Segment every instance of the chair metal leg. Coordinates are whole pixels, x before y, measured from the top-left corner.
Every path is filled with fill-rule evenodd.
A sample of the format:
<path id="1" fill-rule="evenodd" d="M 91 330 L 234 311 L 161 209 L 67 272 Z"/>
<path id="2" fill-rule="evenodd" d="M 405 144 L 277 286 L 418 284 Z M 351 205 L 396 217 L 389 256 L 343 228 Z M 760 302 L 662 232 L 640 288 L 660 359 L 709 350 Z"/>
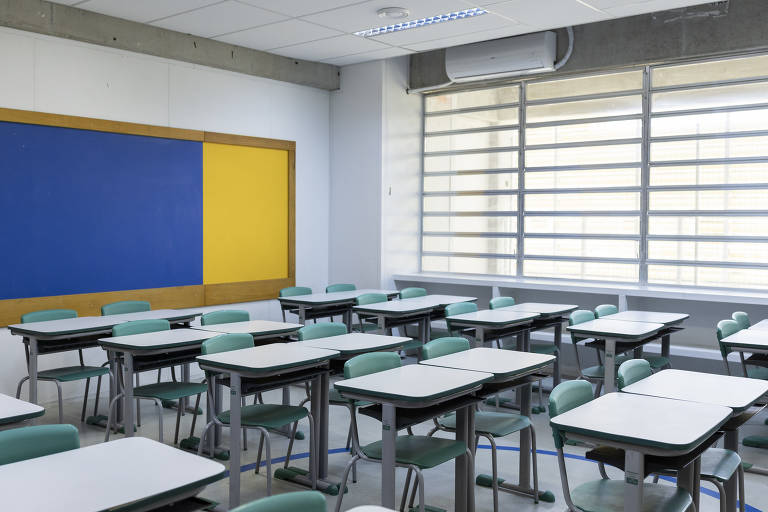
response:
<path id="1" fill-rule="evenodd" d="M 360 456 L 356 454 L 349 461 L 346 466 L 340 483 L 338 496 L 335 508 L 335 512 L 340 512 L 343 498 L 350 470 L 356 463 L 360 458 Z"/>
<path id="2" fill-rule="evenodd" d="M 102 376 L 97 377 L 97 383 L 95 399 L 94 404 L 93 416 L 97 416 L 100 398 L 101 385 L 102 381 Z"/>
<path id="3" fill-rule="evenodd" d="M 400 508 L 399 511 L 404 512 L 409 489 L 410 487 L 410 483 L 413 471 L 412 467 L 409 466 L 408 469 L 405 482 L 401 500 Z"/>
<path id="4" fill-rule="evenodd" d="M 310 432 L 310 439 L 309 443 L 310 447 L 310 470 L 312 477 L 311 481 L 313 490 L 317 490 L 317 482 L 319 467 L 319 455 L 318 451 L 319 445 L 319 441 L 316 435 L 316 427 L 315 420 L 311 413 L 308 413 L 308 417 Z"/>
<path id="5" fill-rule="evenodd" d="M 269 435 L 267 430 L 261 427 L 256 428 L 261 432 L 261 436 L 264 441 L 265 439 L 266 451 L 266 467 L 267 489 L 267 496 L 271 496 L 272 479 L 271 464 L 271 444 Z M 239 468 L 235 468 L 235 470 L 239 471 Z"/>
<path id="6" fill-rule="evenodd" d="M 181 416 L 181 412 L 183 408 L 183 399 L 178 399 L 177 410 L 175 429 L 174 440 L 174 445 L 178 444 L 178 440 L 180 424 Z"/>
<path id="7" fill-rule="evenodd" d="M 710 482 L 718 489 L 719 495 L 719 504 L 720 512 L 726 512 L 727 508 L 727 504 L 726 493 L 724 486 L 720 482 L 715 479 L 711 479 Z"/>
<path id="8" fill-rule="evenodd" d="M 291 452 L 292 454 L 293 445 L 298 424 L 298 421 L 294 422 L 290 432 L 289 443 L 285 460 L 284 465 L 284 469 L 289 467 Z"/>
<path id="9" fill-rule="evenodd" d="M 742 464 L 739 464 L 738 469 L 738 481 L 739 503 L 739 508 L 740 512 L 745 512 L 745 500 L 746 502 L 745 493 L 745 479 L 744 468 Z"/>
<path id="10" fill-rule="evenodd" d="M 602 381 L 598 381 L 596 384 L 595 394 L 594 397 L 597 398 L 599 397 L 602 389 L 603 383 Z"/>
<path id="11" fill-rule="evenodd" d="M 419 473 L 418 469 L 414 481 L 414 485 L 411 491 L 410 498 L 408 504 L 408 508 L 409 510 L 413 508 L 415 501 L 416 493 L 422 491 L 420 488 L 420 484 L 422 484 L 422 478 L 419 478 L 420 471 Z M 412 468 L 416 469 L 415 467 Z"/>
<path id="12" fill-rule="evenodd" d="M 192 420 L 190 432 L 190 436 L 191 438 L 194 434 L 195 429 L 196 425 L 197 415 L 198 417 L 197 410 L 198 411 L 201 398 L 201 394 L 199 393 L 198 393 L 196 398 L 195 407 L 195 411 L 196 411 L 193 415 Z M 202 440 L 201 438 L 200 443 L 202 446 Z"/>
<path id="13" fill-rule="evenodd" d="M 419 494 L 419 512 L 425 512 L 425 489 L 424 478 L 423 474 L 420 469 L 416 468 L 415 470 L 417 478 Z"/>
<path id="14" fill-rule="evenodd" d="M 85 422 L 85 418 L 87 403 L 88 396 L 90 384 L 90 378 L 87 378 L 86 381 L 84 396 L 82 409 L 81 416 L 81 422 Z"/>
<path id="15" fill-rule="evenodd" d="M 242 427 L 242 437 L 243 451 L 247 451 L 248 447 L 247 432 L 248 429 L 244 427 L 243 429 Z M 242 406 L 245 407 L 246 405 L 246 397 L 242 397 L 241 402 Z"/>
<path id="16" fill-rule="evenodd" d="M 598 468 L 602 479 L 608 480 L 609 478 L 606 472 L 604 463 L 602 462 L 598 462 Z M 654 483 L 658 483 L 658 475 L 656 475 L 654 479 Z"/>
<path id="17" fill-rule="evenodd" d="M 56 384 L 57 388 L 58 401 L 58 405 L 59 409 L 58 414 L 59 423 L 62 424 L 64 423 L 63 416 L 63 403 L 62 390 L 61 386 L 59 382 L 54 380 L 53 382 Z"/>
<path id="18" fill-rule="evenodd" d="M 255 470 L 255 474 L 259 473 L 262 454 L 264 443 L 264 439 L 263 434 L 260 439 L 257 457 Z"/>
<path id="19" fill-rule="evenodd" d="M 531 436 L 531 449 L 533 477 L 534 491 L 534 503 L 539 503 L 539 491 L 538 470 L 537 453 L 536 434 L 532 424 L 529 428 Z"/>
<path id="20" fill-rule="evenodd" d="M 200 440 L 198 447 L 198 455 L 202 457 L 203 448 L 205 439 L 210 427 L 214 425 L 216 421 L 212 420 L 207 423 L 201 433 Z M 213 456 L 213 448 L 211 447 L 210 455 Z"/>
<path id="21" fill-rule="evenodd" d="M 17 387 L 16 398 L 19 399 L 23 383 L 28 380 L 29 380 L 29 376 L 24 376 L 19 382 Z"/>
<path id="22" fill-rule="evenodd" d="M 497 449 L 496 443 L 491 435 L 482 435 L 488 440 L 491 447 L 492 465 L 492 487 L 494 512 L 498 512 L 498 472 Z M 519 456 L 523 456 L 522 451 Z"/>
<path id="23" fill-rule="evenodd" d="M 137 427 L 141 427 L 140 404 L 140 400 L 136 398 L 136 419 Z M 138 388 L 140 384 L 140 377 L 138 373 L 136 373 L 135 376 L 135 388 Z"/>
<path id="24" fill-rule="evenodd" d="M 161 400 L 157 399 L 154 399 L 155 404 L 156 402 L 158 412 L 159 432 L 159 442 L 163 444 L 163 409 Z M 129 427 L 132 428 L 132 426 Z"/>
<path id="25" fill-rule="evenodd" d="M 112 413 L 114 406 L 118 399 L 122 399 L 122 393 L 118 393 L 110 402 L 108 408 L 108 413 L 106 426 L 105 431 L 105 442 L 109 441 L 109 439 L 112 423 Z"/>

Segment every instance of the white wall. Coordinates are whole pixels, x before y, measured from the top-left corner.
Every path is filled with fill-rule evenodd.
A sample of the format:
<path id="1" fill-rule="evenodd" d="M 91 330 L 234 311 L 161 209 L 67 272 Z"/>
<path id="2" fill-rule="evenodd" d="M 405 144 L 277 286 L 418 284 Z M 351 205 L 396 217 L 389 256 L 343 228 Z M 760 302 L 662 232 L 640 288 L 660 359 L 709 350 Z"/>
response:
<path id="1" fill-rule="evenodd" d="M 205 130 L 296 141 L 296 279 L 299 284 L 321 290 L 328 282 L 329 198 L 329 153 L 330 93 L 326 91 L 83 43 L 8 29 L 0 28 L 0 107 L 30 110 L 174 127 Z M 0 393 L 15 393 L 15 384 L 25 373 L 22 344 L 4 329 L 0 333 L 0 345 L 3 351 L 0 361 Z M 279 309 L 275 301 L 248 305 L 259 318 L 279 318 Z M 40 368 L 76 364 L 76 354 L 46 356 Z M 99 364 L 106 359 L 101 349 L 91 349 L 87 355 L 88 361 Z M 53 400 L 52 385 L 42 384 L 40 401 Z M 81 392 L 76 385 L 67 385 L 66 396 L 73 396 Z"/>

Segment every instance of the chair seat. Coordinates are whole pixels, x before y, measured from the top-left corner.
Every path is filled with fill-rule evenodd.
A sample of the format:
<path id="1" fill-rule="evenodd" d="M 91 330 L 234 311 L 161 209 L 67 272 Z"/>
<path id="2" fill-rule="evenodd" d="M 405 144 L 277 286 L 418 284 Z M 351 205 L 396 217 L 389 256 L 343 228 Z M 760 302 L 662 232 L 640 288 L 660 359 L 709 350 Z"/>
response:
<path id="1" fill-rule="evenodd" d="M 362 331 L 360 324 L 355 324 L 353 327 L 353 331 L 358 332 L 370 332 L 378 330 L 379 328 L 377 323 L 370 323 L 364 322 L 362 325 Z"/>
<path id="2" fill-rule="evenodd" d="M 141 398 L 152 398 L 171 401 L 207 392 L 207 384 L 203 383 L 183 382 L 162 382 L 144 385 L 134 388 L 134 396 Z"/>
<path id="3" fill-rule="evenodd" d="M 429 469 L 454 459 L 466 453 L 466 446 L 464 442 L 447 439 L 423 436 L 413 436 L 408 435 L 396 437 L 396 462 L 400 464 L 408 464 L 416 466 L 421 469 Z M 362 447 L 363 454 L 372 459 L 381 460 L 382 445 L 381 440 Z"/>
<path id="4" fill-rule="evenodd" d="M 444 337 L 449 337 L 453 335 L 446 329 L 438 328 L 431 328 L 430 331 L 430 340 L 433 340 Z"/>
<path id="5" fill-rule="evenodd" d="M 343 397 L 342 397 L 338 390 L 332 387 L 329 391 L 329 403 L 333 405 L 343 405 L 345 406 L 351 401 Z M 372 404 L 372 402 L 360 400 L 354 400 L 354 407 L 364 407 Z"/>
<path id="6" fill-rule="evenodd" d="M 41 379 L 55 380 L 61 382 L 68 382 L 87 379 L 88 378 L 97 377 L 109 374 L 109 370 L 107 367 L 95 366 L 72 366 L 46 370 L 38 372 L 38 378 Z"/>
<path id="7" fill-rule="evenodd" d="M 768 368 L 764 367 L 754 366 L 748 365 L 746 367 L 747 377 L 755 379 L 768 380 Z"/>
<path id="8" fill-rule="evenodd" d="M 648 361 L 652 369 L 657 370 L 666 367 L 670 366 L 670 362 L 669 358 L 662 356 L 645 356 L 644 354 L 643 359 Z"/>
<path id="9" fill-rule="evenodd" d="M 304 407 L 275 404 L 258 404 L 254 405 L 249 405 L 241 408 L 241 426 L 259 427 L 277 429 L 302 419 L 308 416 L 308 412 Z M 217 417 L 223 423 L 229 426 L 230 420 L 230 411 L 221 412 Z"/>
<path id="10" fill-rule="evenodd" d="M 583 368 L 581 372 L 584 377 L 594 379 L 604 379 L 604 370 L 605 372 L 604 366 L 600 365 L 598 366 L 594 366 Z"/>
<path id="11" fill-rule="evenodd" d="M 502 412 L 486 411 L 478 411 L 475 415 L 475 431 L 478 432 L 488 434 L 494 437 L 502 437 L 529 427 L 531 424 L 528 417 L 516 414 Z M 438 419 L 438 423 L 445 428 L 452 429 L 456 429 L 456 417 L 455 413 L 451 413 Z"/>
<path id="12" fill-rule="evenodd" d="M 707 477 L 714 478 L 723 483 L 730 479 L 738 469 L 741 463 L 741 457 L 735 452 L 731 450 L 716 448 L 708 448 L 701 456 L 701 477 Z"/>
<path id="13" fill-rule="evenodd" d="M 530 348 L 530 352 L 540 354 L 555 355 L 558 351 L 557 346 L 553 344 L 545 343 L 531 343 Z"/>
<path id="14" fill-rule="evenodd" d="M 624 510 L 624 480 L 597 480 L 580 485 L 571 491 L 571 497 L 574 504 L 580 510 L 584 512 L 618 512 Z M 691 495 L 683 489 L 667 485 L 643 483 L 643 501 L 640 511 L 645 512 L 684 512 L 692 505 Z"/>

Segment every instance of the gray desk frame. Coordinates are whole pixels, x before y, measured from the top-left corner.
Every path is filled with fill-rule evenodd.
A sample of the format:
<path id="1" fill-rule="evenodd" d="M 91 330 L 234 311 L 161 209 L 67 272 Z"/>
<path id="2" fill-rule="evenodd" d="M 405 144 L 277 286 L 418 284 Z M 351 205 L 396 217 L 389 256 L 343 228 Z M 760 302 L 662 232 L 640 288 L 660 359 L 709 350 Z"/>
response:
<path id="1" fill-rule="evenodd" d="M 302 325 L 306 324 L 307 316 L 307 312 L 312 309 L 320 309 L 332 307 L 339 307 L 344 310 L 343 315 L 343 321 L 347 326 L 348 330 L 351 331 L 353 326 L 352 309 L 358 296 L 368 293 L 382 293 L 387 295 L 388 299 L 393 299 L 399 295 L 399 291 L 395 290 L 377 289 L 362 289 L 338 292 L 316 293 L 305 295 L 301 295 L 285 297 L 278 297 L 281 306 L 289 306 L 298 310 L 299 321 Z"/>

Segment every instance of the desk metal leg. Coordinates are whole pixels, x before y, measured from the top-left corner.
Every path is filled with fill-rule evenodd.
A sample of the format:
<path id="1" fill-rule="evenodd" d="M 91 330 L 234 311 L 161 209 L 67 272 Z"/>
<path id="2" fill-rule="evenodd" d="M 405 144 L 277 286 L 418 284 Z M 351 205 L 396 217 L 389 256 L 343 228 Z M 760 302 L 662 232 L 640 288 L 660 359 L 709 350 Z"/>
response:
<path id="1" fill-rule="evenodd" d="M 670 338 L 671 338 L 670 334 L 665 334 L 667 335 L 662 336 L 661 349 L 661 355 L 664 357 L 669 358 L 670 354 Z"/>
<path id="2" fill-rule="evenodd" d="M 616 391 L 615 378 L 615 354 L 616 340 L 613 338 L 607 338 L 605 341 L 605 351 L 604 380 L 604 393 L 610 393 Z"/>
<path id="3" fill-rule="evenodd" d="M 524 490 L 529 490 L 531 487 L 530 479 L 531 473 L 530 461 L 531 463 L 531 437 L 529 429 L 524 429 L 520 431 L 519 473 L 519 487 Z M 528 384 L 518 388 L 517 394 L 521 395 L 520 410 L 521 414 L 530 418 L 531 412 L 531 403 L 532 385 Z"/>
<path id="4" fill-rule="evenodd" d="M 474 466 L 465 454 L 456 459 L 455 464 L 455 510 L 458 512 L 470 512 L 474 511 Z M 456 411 L 456 439 L 459 441 L 464 441 L 468 449 L 473 453 L 475 452 L 474 417 L 474 404 L 463 408 Z"/>
<path id="5" fill-rule="evenodd" d="M 318 438 L 316 442 L 319 452 L 318 477 L 323 479 L 327 477 L 328 471 L 328 445 L 329 423 L 329 373 L 324 373 L 316 380 L 320 391 L 318 416 L 315 417 L 318 424 L 315 430 L 317 433 Z"/>
<path id="6" fill-rule="evenodd" d="M 222 412 L 223 390 L 223 386 L 217 381 L 213 384 L 214 402 L 214 409 L 213 414 L 216 415 L 220 414 Z M 219 424 L 214 424 L 214 446 L 217 447 L 221 444 L 222 432 L 222 428 Z"/>
<path id="7" fill-rule="evenodd" d="M 377 317 L 378 334 L 383 335 L 387 335 L 386 324 L 386 318 L 385 316 L 380 314 Z"/>
<path id="8" fill-rule="evenodd" d="M 478 347 L 484 347 L 485 339 L 485 330 L 484 328 L 480 326 L 476 326 L 475 329 L 475 346 Z"/>
<path id="9" fill-rule="evenodd" d="M 630 450 L 625 450 L 625 469 L 624 512 L 638 512 L 642 509 L 643 491 L 644 469 L 644 456 L 642 453 Z"/>
<path id="10" fill-rule="evenodd" d="M 299 322 L 302 326 L 306 324 L 306 307 L 303 305 L 299 305 L 298 308 L 298 312 Z"/>
<path id="11" fill-rule="evenodd" d="M 30 336 L 29 341 L 29 349 L 30 353 L 28 370 L 29 376 L 29 401 L 34 404 L 38 404 L 38 342 L 36 338 Z"/>
<path id="12" fill-rule="evenodd" d="M 390 404 L 382 404 L 382 450 L 381 503 L 383 507 L 395 510 L 395 456 L 397 431 L 396 422 L 396 409 L 394 405 Z M 458 482 L 457 484 L 457 497 L 458 495 Z M 457 500 L 457 511 L 459 505 Z"/>
<path id="13" fill-rule="evenodd" d="M 561 349 L 562 341 L 562 323 L 557 323 L 554 327 L 554 342 L 557 349 L 557 356 L 554 362 L 553 375 L 553 387 L 557 386 L 561 381 L 561 366 L 560 362 L 562 355 Z"/>
<path id="14" fill-rule="evenodd" d="M 234 508 L 238 506 L 240 502 L 240 486 L 241 472 L 240 473 L 241 452 L 241 379 L 239 374 L 233 373 L 230 376 L 230 437 L 229 435 L 230 453 L 229 498 L 229 509 Z"/>
<path id="15" fill-rule="evenodd" d="M 726 510 L 729 512 L 735 512 L 737 509 L 737 472 L 735 472 L 731 479 L 730 479 L 725 483 L 726 499 Z M 738 453 L 739 449 L 739 431 L 737 430 L 726 430 L 724 434 L 724 448 Z"/>
<path id="16" fill-rule="evenodd" d="M 124 432 L 126 437 L 133 437 L 134 433 L 134 425 L 135 409 L 136 405 L 133 396 L 133 385 L 134 387 L 133 377 L 134 373 L 133 368 L 133 354 L 126 352 L 122 354 L 125 366 L 125 375 L 123 380 L 125 381 L 123 400 L 124 404 Z"/>

